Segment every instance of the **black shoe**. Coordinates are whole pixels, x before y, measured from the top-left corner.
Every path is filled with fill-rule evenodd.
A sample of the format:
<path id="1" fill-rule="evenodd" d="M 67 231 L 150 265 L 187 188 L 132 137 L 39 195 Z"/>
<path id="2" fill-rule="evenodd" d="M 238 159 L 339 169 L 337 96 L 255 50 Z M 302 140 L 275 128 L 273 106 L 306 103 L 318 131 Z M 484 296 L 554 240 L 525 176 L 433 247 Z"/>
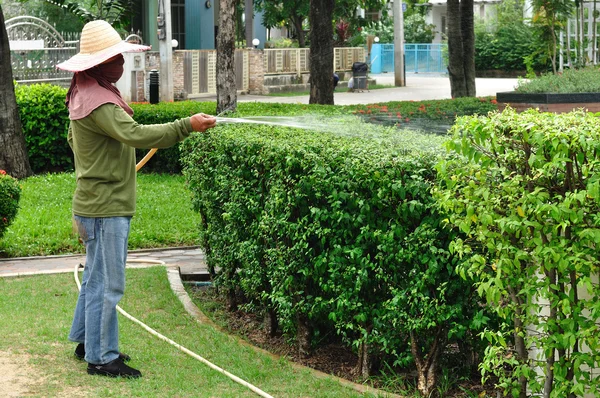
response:
<path id="1" fill-rule="evenodd" d="M 108 363 L 101 365 L 88 364 L 87 373 L 91 375 L 100 375 L 110 377 L 137 378 L 142 377 L 141 372 L 124 364 L 120 357 Z"/>
<path id="2" fill-rule="evenodd" d="M 75 357 L 80 360 L 84 360 L 85 356 L 85 347 L 83 343 L 79 343 L 76 348 L 74 354 Z M 119 358 L 124 362 L 130 361 L 131 357 L 128 355 L 120 352 L 119 354 Z"/>

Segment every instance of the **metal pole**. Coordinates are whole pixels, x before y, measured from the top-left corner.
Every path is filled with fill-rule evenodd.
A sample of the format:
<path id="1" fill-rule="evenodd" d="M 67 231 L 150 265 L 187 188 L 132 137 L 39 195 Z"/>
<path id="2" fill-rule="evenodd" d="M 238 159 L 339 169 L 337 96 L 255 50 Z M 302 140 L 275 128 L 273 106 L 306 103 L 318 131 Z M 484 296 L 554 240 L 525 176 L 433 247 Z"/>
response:
<path id="1" fill-rule="evenodd" d="M 394 56 L 395 60 L 394 64 L 395 80 L 395 86 L 402 87 L 406 86 L 404 71 L 404 28 L 403 17 L 402 0 L 394 0 L 393 3 L 394 29 Z"/>
<path id="2" fill-rule="evenodd" d="M 164 102 L 173 102 L 174 98 L 173 89 L 172 58 L 172 39 L 171 16 L 171 0 L 158 0 L 158 30 L 159 42 L 160 64 L 160 99 Z"/>

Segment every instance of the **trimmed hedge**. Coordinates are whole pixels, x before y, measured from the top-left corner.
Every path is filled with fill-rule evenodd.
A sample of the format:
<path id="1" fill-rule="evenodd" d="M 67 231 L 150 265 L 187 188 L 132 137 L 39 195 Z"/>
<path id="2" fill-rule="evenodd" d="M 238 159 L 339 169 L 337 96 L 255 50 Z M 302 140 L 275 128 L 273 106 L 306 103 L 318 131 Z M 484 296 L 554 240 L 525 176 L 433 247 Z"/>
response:
<path id="1" fill-rule="evenodd" d="M 6 171 L 0 169 L 0 239 L 2 238 L 6 230 L 10 225 L 16 216 L 18 210 L 18 206 L 20 198 L 21 189 L 16 179 L 7 174 Z"/>
<path id="2" fill-rule="evenodd" d="M 273 332 L 277 325 L 289 336 L 297 336 L 301 354 L 307 355 L 319 339 L 334 332 L 359 353 L 363 374 L 368 373 L 372 357 L 384 357 L 391 363 L 408 365 L 415 361 L 420 375 L 436 370 L 442 349 L 449 340 L 460 338 L 466 341 L 470 325 L 480 309 L 473 300 L 469 283 L 457 278 L 454 269 L 458 260 L 447 252 L 452 236 L 440 226 L 443 216 L 436 211 L 430 190 L 435 179 L 434 165 L 440 158 L 442 137 L 415 134 L 369 125 L 357 119 L 334 132 L 319 132 L 264 126 L 222 125 L 204 134 L 195 135 L 183 143 L 185 174 L 189 182 L 195 207 L 202 215 L 201 240 L 206 251 L 208 264 L 217 284 L 226 291 L 231 309 L 241 304 L 267 314 Z M 429 356 L 436 358 L 427 370 L 421 366 Z M 410 354 L 410 341 L 420 348 Z"/>
<path id="3" fill-rule="evenodd" d="M 16 85 L 15 90 L 16 98 L 32 170 L 37 173 L 42 172 L 72 170 L 74 166 L 72 152 L 67 142 L 68 124 L 68 111 L 65 105 L 65 99 L 67 90 L 58 86 L 47 84 L 35 84 L 31 85 Z"/>

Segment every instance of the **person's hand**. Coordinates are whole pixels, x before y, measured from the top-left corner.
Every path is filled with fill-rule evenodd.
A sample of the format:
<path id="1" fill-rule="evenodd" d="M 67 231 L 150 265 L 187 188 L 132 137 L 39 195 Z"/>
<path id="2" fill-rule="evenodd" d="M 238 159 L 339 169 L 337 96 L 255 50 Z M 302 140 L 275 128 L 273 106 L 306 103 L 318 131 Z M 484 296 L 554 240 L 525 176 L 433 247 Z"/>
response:
<path id="1" fill-rule="evenodd" d="M 192 130 L 199 132 L 203 132 L 210 128 L 216 127 L 216 118 L 202 113 L 199 113 L 192 116 L 190 122 L 191 120 Z"/>

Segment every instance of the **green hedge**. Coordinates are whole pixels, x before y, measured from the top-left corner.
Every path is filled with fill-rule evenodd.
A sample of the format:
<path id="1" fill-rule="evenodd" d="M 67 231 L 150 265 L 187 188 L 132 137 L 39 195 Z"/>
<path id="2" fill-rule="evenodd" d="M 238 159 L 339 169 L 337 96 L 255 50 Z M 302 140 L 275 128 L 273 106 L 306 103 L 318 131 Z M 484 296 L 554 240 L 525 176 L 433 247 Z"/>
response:
<path id="1" fill-rule="evenodd" d="M 231 308 L 241 304 L 269 315 L 274 328 L 278 323 L 287 336 L 297 336 L 301 353 L 307 353 L 322 336 L 337 334 L 350 346 L 367 356 L 384 357 L 391 363 L 409 365 L 414 358 L 407 350 L 411 340 L 425 351 L 417 353 L 417 364 L 425 357 L 442 353 L 428 351 L 444 346 L 447 341 L 460 338 L 466 341 L 473 318 L 482 319 L 468 283 L 457 278 L 454 269 L 458 260 L 448 253 L 448 244 L 453 236 L 439 226 L 443 217 L 436 211 L 430 190 L 435 179 L 434 164 L 439 160 L 442 137 L 427 136 L 369 125 L 356 118 L 342 129 L 336 125 L 335 132 L 296 130 L 282 127 L 224 125 L 186 140 L 183 145 L 185 173 L 193 194 L 193 203 L 202 216 L 201 241 L 206 251 L 208 264 L 219 286 L 226 290 Z"/>
<path id="2" fill-rule="evenodd" d="M 2 238 L 6 230 L 10 225 L 16 216 L 17 213 L 21 190 L 17 180 L 8 175 L 4 170 L 0 170 L 0 239 Z"/>
<path id="3" fill-rule="evenodd" d="M 455 239 L 452 250 L 467 260 L 460 268 L 460 274 L 476 278 L 479 292 L 504 321 L 502 328 L 488 330 L 484 335 L 489 344 L 481 367 L 486 379 L 496 380 L 499 388 L 516 397 L 530 394 L 550 397 L 597 396 L 600 392 L 600 379 L 595 375 L 600 364 L 600 324 L 600 296 L 598 288 L 600 245 L 600 131 L 596 115 L 581 111 L 565 114 L 540 113 L 533 109 L 519 114 L 509 107 L 502 113 L 486 118 L 467 117 L 459 119 L 453 130 L 453 140 L 448 144 L 454 155 L 440 166 L 439 202 L 447 212 L 450 225 L 466 234 L 467 238 Z"/>
<path id="4" fill-rule="evenodd" d="M 17 85 L 15 89 L 16 98 L 32 170 L 37 173 L 39 172 L 72 170 L 74 166 L 72 153 L 67 142 L 68 122 L 68 111 L 65 104 L 66 89 L 51 84 L 36 84 L 32 85 Z"/>

